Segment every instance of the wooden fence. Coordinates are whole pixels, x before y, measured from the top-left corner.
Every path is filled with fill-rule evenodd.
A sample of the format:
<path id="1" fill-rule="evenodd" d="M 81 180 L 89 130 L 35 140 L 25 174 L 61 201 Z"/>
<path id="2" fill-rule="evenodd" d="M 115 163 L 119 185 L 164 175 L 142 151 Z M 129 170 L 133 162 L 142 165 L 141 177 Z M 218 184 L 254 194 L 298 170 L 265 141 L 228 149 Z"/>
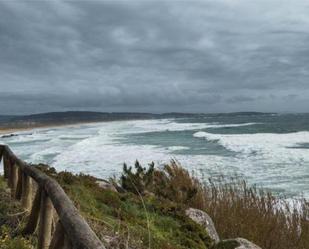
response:
<path id="1" fill-rule="evenodd" d="M 11 194 L 12 198 L 19 200 L 23 208 L 29 211 L 29 215 L 27 223 L 21 234 L 26 235 L 31 234 L 38 230 L 38 249 L 105 249 L 102 243 L 80 214 L 72 202 L 58 183 L 54 180 L 36 168 L 17 158 L 7 145 L 0 145 L 0 162 L 3 158 L 4 173 L 4 177 L 7 181 L 8 185 L 11 190 Z M 58 218 L 57 224 L 52 228 L 54 210 L 56 211 Z M 33 188 L 35 182 L 37 187 Z"/>

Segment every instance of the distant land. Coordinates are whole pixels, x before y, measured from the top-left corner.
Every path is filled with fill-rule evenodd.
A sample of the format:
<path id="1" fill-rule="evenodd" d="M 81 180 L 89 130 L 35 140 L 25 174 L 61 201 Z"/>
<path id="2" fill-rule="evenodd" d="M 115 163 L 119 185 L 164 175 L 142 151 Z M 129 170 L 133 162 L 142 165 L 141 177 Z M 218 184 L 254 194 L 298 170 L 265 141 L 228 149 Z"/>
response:
<path id="1" fill-rule="evenodd" d="M 53 112 L 36 114 L 26 115 L 0 115 L 0 128 L 4 130 L 7 129 L 16 129 L 31 128 L 58 125 L 67 125 L 81 123 L 101 122 L 110 121 L 133 120 L 149 119 L 172 118 L 197 117 L 227 115 L 225 116 L 234 115 L 263 115 L 271 113 L 253 112 L 220 113 L 211 114 L 199 113 L 164 113 L 160 114 L 146 113 L 124 112 L 100 112 L 78 111 L 68 111 L 66 112 Z"/>

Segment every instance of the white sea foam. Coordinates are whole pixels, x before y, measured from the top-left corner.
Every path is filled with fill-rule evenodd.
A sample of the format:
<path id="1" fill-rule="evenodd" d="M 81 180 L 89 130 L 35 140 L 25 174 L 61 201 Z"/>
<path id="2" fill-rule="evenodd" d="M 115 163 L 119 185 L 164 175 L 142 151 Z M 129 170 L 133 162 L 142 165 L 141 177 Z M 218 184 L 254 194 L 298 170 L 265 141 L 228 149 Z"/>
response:
<path id="1" fill-rule="evenodd" d="M 176 123 L 174 119 L 163 119 L 159 120 L 143 120 L 123 122 L 120 123 L 127 127 L 128 125 L 129 127 L 130 128 L 122 132 L 129 133 L 137 133 L 150 132 L 173 131 L 199 130 L 210 128 L 215 128 L 236 127 L 249 126 L 254 125 L 259 123 L 251 123 L 229 124 L 219 124 L 215 122 L 213 123 L 181 123 L 177 122 Z"/>
<path id="2" fill-rule="evenodd" d="M 165 160 L 169 160 L 166 156 L 166 151 L 162 148 L 158 148 L 154 146 L 128 145 L 115 144 L 107 134 L 106 137 L 94 137 L 84 140 L 73 145 L 63 152 L 56 156 L 52 166 L 62 170 L 64 169 L 76 172 L 92 173 L 93 174 L 103 176 L 110 176 L 121 171 L 123 163 L 125 162 L 131 165 L 138 159 L 143 164 L 149 163 L 154 160 L 157 164 L 161 164 Z"/>
<path id="3" fill-rule="evenodd" d="M 208 124 L 202 123 L 178 123 L 176 122 L 172 119 L 164 119 L 160 120 L 147 120 L 129 121 L 125 123 L 121 123 L 128 128 L 122 132 L 127 133 L 141 133 L 152 132 L 173 131 L 177 131 L 194 130 L 203 129 L 208 127 Z"/>
<path id="4" fill-rule="evenodd" d="M 237 127 L 251 126 L 253 125 L 260 124 L 262 123 L 256 123 L 250 122 L 252 123 L 247 123 L 231 124 L 218 124 L 214 123 L 212 124 L 208 124 L 206 128 L 222 128 Z"/>
<path id="5" fill-rule="evenodd" d="M 265 186 L 274 187 L 277 189 L 298 191 L 302 190 L 305 191 L 305 196 L 309 196 L 308 190 L 309 178 L 309 151 L 305 148 L 293 148 L 293 147 L 303 143 L 308 143 L 309 139 L 309 132 L 299 132 L 283 134 L 262 133 L 252 134 L 214 134 L 199 131 L 192 135 L 197 138 L 203 138 L 209 141 L 215 141 L 229 150 L 238 153 L 234 158 L 239 159 L 239 163 L 241 166 L 240 171 L 245 173 L 246 176 L 251 178 Z"/>
<path id="6" fill-rule="evenodd" d="M 191 147 L 183 146 L 169 146 L 167 149 L 171 151 L 171 152 L 181 150 L 189 150 L 190 148 Z"/>
<path id="7" fill-rule="evenodd" d="M 35 163 L 43 162 L 48 163 L 60 170 L 66 170 L 78 173 L 82 172 L 101 177 L 108 177 L 121 172 L 124 161 L 131 165 L 138 159 L 144 165 L 153 161 L 158 165 L 166 164 L 170 159 L 175 158 L 191 171 L 202 178 L 220 174 L 227 175 L 240 174 L 250 181 L 266 187 L 273 187 L 277 189 L 299 192 L 304 190 L 306 195 L 309 195 L 309 176 L 304 179 L 303 174 L 308 174 L 309 156 L 308 149 L 301 148 L 297 149 L 290 148 L 298 144 L 309 142 L 309 132 L 301 132 L 286 134 L 235 134 L 231 135 L 223 134 L 214 134 L 207 132 L 207 128 L 214 128 L 246 126 L 254 125 L 257 123 L 230 124 L 208 123 L 179 123 L 172 119 L 165 119 L 161 120 L 120 121 L 70 127 L 65 127 L 49 129 L 41 129 L 33 131 L 32 135 L 20 134 L 20 136 L 3 139 L 0 143 L 8 143 L 16 154 L 25 160 Z M 190 146 L 172 146 L 123 143 L 123 138 L 131 134 L 154 132 L 162 132 L 167 131 L 191 131 L 193 136 L 199 139 L 205 139 L 205 144 L 209 141 L 220 144 L 228 150 L 233 151 L 237 155 L 229 156 L 219 154 L 215 155 L 206 153 L 197 155 L 190 154 Z M 185 149 L 185 154 L 176 153 Z M 177 140 L 177 133 L 175 133 L 175 140 Z"/>
<path id="8" fill-rule="evenodd" d="M 210 141 L 216 141 L 223 146 L 229 150 L 240 153 L 246 156 L 251 156 L 258 157 L 271 160 L 275 160 L 277 163 L 282 162 L 293 161 L 293 163 L 301 163 L 305 161 L 309 163 L 309 156 L 308 149 L 304 148 L 295 149 L 290 147 L 298 146 L 298 144 L 307 143 L 309 140 L 309 132 L 299 132 L 283 134 L 264 133 L 248 134 L 214 134 L 200 131 L 193 134 L 194 137 L 200 138 L 204 138 Z"/>

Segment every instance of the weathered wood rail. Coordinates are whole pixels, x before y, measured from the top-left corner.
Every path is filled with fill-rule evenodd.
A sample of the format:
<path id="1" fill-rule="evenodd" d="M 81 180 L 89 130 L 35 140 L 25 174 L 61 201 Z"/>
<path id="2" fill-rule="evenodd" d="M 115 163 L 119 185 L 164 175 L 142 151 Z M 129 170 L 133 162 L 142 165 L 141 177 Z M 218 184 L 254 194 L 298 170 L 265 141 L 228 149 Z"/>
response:
<path id="1" fill-rule="evenodd" d="M 31 234 L 37 230 L 38 236 L 38 249 L 106 249 L 98 238 L 78 211 L 72 202 L 58 183 L 35 167 L 29 165 L 15 156 L 15 155 L 7 145 L 0 145 L 0 162 L 3 158 L 4 173 L 4 177 L 7 181 L 8 185 L 11 190 L 11 197 L 20 201 L 23 208 L 29 212 L 27 224 L 21 233 L 24 235 Z M 53 219 L 55 209 L 58 219 L 57 224 L 53 227 Z M 36 192 L 33 186 L 36 182 Z"/>

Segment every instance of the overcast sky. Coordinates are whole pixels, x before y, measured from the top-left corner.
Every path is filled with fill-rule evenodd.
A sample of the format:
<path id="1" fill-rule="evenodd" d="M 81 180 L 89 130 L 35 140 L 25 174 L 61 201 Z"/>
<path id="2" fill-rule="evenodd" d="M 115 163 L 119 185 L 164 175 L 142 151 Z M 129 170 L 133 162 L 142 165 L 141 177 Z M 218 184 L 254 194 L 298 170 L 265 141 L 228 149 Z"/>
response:
<path id="1" fill-rule="evenodd" d="M 282 112 L 307 112 L 309 104 L 309 2 L 305 0 L 240 0 L 160 1 L 156 0 L 96 1 L 42 1 L 0 0 L 0 114 L 17 114 L 71 110 L 163 112 L 175 111 L 186 112 L 275 111 Z"/>

